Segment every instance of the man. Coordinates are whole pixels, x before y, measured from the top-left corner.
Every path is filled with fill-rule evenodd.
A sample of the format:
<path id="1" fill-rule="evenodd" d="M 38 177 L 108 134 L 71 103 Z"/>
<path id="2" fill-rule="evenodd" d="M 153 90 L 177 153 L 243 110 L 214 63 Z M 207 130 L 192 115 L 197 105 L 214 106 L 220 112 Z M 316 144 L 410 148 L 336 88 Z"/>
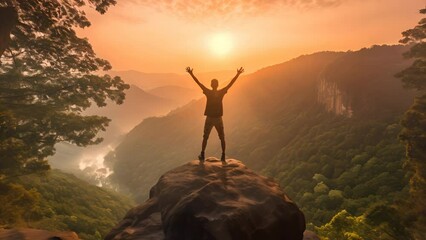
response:
<path id="1" fill-rule="evenodd" d="M 211 80 L 211 90 L 206 87 L 194 76 L 193 71 L 194 70 L 187 66 L 186 70 L 200 87 L 203 91 L 207 98 L 206 108 L 204 114 L 206 116 L 201 153 L 198 157 L 201 163 L 203 163 L 205 158 L 205 151 L 210 133 L 213 127 L 215 127 L 220 139 L 222 151 L 221 160 L 223 164 L 226 164 L 225 157 L 225 151 L 226 147 L 225 140 L 224 130 L 222 118 L 223 112 L 223 108 L 222 101 L 224 96 L 232 85 L 233 85 L 239 76 L 239 75 L 245 71 L 242 67 L 238 69 L 236 75 L 227 86 L 219 90 L 218 89 L 219 84 L 217 79 Z"/>

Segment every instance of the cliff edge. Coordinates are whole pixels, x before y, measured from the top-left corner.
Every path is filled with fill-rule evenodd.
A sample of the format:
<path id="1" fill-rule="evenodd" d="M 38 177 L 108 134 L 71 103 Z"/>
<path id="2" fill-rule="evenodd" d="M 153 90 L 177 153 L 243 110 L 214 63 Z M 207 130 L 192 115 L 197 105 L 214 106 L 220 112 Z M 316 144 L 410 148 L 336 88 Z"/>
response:
<path id="1" fill-rule="evenodd" d="M 180 240 L 211 240 L 215 239 L 222 240 L 255 240 L 259 239 L 278 240 L 302 240 L 305 227 L 304 215 L 272 179 L 258 175 L 237 160 L 230 159 L 224 167 L 219 160 L 214 158 L 207 158 L 204 164 L 199 164 L 198 160 L 190 162 L 164 174 L 150 192 L 150 197 L 145 203 L 130 210 L 124 218 L 104 239 L 109 240 L 153 239 Z"/>

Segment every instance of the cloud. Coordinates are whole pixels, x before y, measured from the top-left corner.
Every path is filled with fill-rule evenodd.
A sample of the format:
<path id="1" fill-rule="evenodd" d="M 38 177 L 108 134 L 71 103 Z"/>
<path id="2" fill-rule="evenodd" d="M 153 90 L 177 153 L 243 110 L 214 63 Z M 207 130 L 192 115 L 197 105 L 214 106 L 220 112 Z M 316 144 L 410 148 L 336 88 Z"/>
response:
<path id="1" fill-rule="evenodd" d="M 127 2 L 131 2 L 136 4 L 140 4 L 163 11 L 169 11 L 180 16 L 191 18 L 218 17 L 226 17 L 242 15 L 257 15 L 282 7 L 293 7 L 303 9 L 321 8 L 334 7 L 340 5 L 344 0 L 127 0 Z"/>

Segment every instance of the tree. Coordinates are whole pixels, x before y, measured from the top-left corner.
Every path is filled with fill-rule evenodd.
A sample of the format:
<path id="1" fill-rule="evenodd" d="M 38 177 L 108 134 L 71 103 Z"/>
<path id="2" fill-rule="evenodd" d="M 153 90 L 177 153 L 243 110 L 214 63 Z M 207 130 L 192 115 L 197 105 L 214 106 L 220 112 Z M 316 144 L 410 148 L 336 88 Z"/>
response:
<path id="1" fill-rule="evenodd" d="M 426 230 L 426 203 L 424 200 L 426 197 L 426 41 L 426 18 L 423 18 L 416 27 L 402 33 L 404 37 L 400 42 L 406 44 L 412 44 L 411 49 L 404 56 L 414 59 L 413 64 L 409 67 L 396 75 L 397 77 L 401 78 L 405 87 L 416 90 L 417 94 L 411 107 L 406 112 L 401 122 L 403 128 L 400 134 L 400 139 L 405 143 L 406 147 L 407 165 L 413 172 L 410 182 L 410 191 L 417 216 L 417 228 L 420 228 L 418 232 L 423 235 Z M 426 8 L 419 11 L 423 14 L 426 14 Z"/>
<path id="2" fill-rule="evenodd" d="M 1 58 L 0 75 L 0 177 L 9 176 L 27 171 L 31 172 L 48 168 L 46 157 L 55 153 L 54 145 L 59 142 L 67 142 L 82 146 L 99 143 L 102 139 L 96 137 L 97 133 L 107 127 L 110 120 L 105 117 L 97 116 L 83 116 L 82 111 L 94 104 L 98 106 L 105 106 L 108 99 L 120 105 L 125 97 L 124 90 L 130 88 L 118 77 L 112 77 L 108 75 L 97 75 L 98 72 L 111 69 L 109 62 L 97 57 L 87 39 L 78 37 L 74 28 L 90 27 L 90 23 L 83 10 L 84 6 L 94 7 L 97 11 L 103 14 L 107 11 L 108 7 L 115 4 L 116 0 L 8 0 L 0 2 L 0 7 L 14 7 L 18 15 L 18 21 L 12 30 L 9 46 Z"/>
<path id="3" fill-rule="evenodd" d="M 388 238 L 402 240 L 409 240 L 413 239 L 410 233 L 403 224 L 403 220 L 397 208 L 393 206 L 388 203 L 382 203 L 371 207 L 364 213 L 365 219 L 365 223 L 370 226 L 374 226 L 374 229 L 381 233 L 382 237 L 387 236 Z"/>
<path id="4" fill-rule="evenodd" d="M 369 226 L 365 224 L 365 220 L 363 216 L 356 217 L 351 215 L 345 210 L 340 210 L 330 221 L 330 222 L 320 227 L 314 228 L 321 238 L 321 239 L 328 240 L 338 239 L 351 240 L 377 239 L 378 233 L 373 229 Z"/>
<path id="5" fill-rule="evenodd" d="M 322 238 L 320 239 L 329 240 L 339 239 L 344 240 L 365 240 L 370 239 L 397 240 L 408 240 L 412 239 L 410 234 L 403 226 L 396 209 L 386 203 L 369 208 L 363 215 L 357 216 L 353 216 L 345 210 L 342 210 L 333 216 L 333 218 L 327 223 L 319 227 L 315 227 L 315 229 Z"/>

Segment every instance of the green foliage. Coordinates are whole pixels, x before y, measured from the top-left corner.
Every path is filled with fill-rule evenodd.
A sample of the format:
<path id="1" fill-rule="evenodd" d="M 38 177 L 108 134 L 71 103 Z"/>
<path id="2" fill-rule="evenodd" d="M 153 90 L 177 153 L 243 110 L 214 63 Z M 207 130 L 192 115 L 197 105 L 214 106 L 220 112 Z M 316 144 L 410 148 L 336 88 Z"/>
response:
<path id="1" fill-rule="evenodd" d="M 402 166 L 404 155 L 404 151 L 397 139 L 393 128 L 397 120 L 389 119 L 372 120 L 368 121 L 359 119 L 345 119 L 325 114 L 321 114 L 317 123 L 306 127 L 316 130 L 307 132 L 293 143 L 284 147 L 269 166 L 265 168 L 264 172 L 277 178 L 289 196 L 299 203 L 308 220 L 317 225 L 322 225 L 338 212 L 345 209 L 352 214 L 360 215 L 371 205 L 379 201 L 386 201 L 391 202 L 404 194 L 407 181 Z M 302 153 L 296 149 L 303 149 Z M 304 152 L 311 153 L 306 156 Z M 295 128 L 298 126 L 288 125 Z"/>
<path id="2" fill-rule="evenodd" d="M 407 166 L 412 170 L 413 174 L 410 180 L 410 192 L 412 197 L 412 201 L 409 212 L 416 220 L 417 235 L 425 237 L 426 229 L 426 219 L 425 214 L 417 214 L 426 212 L 426 203 L 424 200 L 426 197 L 426 41 L 426 18 L 423 18 L 416 27 L 402 33 L 404 37 L 400 42 L 411 44 L 411 49 L 404 55 L 408 58 L 415 59 L 411 66 L 397 74 L 404 84 L 405 88 L 415 89 L 417 93 L 413 104 L 406 112 L 401 122 L 403 128 L 400 134 L 400 139 L 404 142 L 406 146 Z M 419 13 L 426 14 L 426 9 L 422 9 Z"/>
<path id="3" fill-rule="evenodd" d="M 377 239 L 378 234 L 366 224 L 364 217 L 355 217 L 350 214 L 345 210 L 343 210 L 334 215 L 330 222 L 320 227 L 316 228 L 316 230 L 321 237 L 325 240 L 332 240 L 336 239 L 343 240 L 358 240 Z"/>
<path id="4" fill-rule="evenodd" d="M 22 224 L 34 214 L 37 210 L 37 205 L 40 204 L 40 194 L 34 189 L 27 190 L 18 184 L 12 184 L 0 183 L 0 222 L 0 226 L 4 225 L 15 224 Z"/>
<path id="5" fill-rule="evenodd" d="M 323 240 L 332 240 L 336 239 L 343 240 L 368 240 L 372 239 L 383 240 L 408 240 L 412 239 L 411 235 L 402 224 L 403 220 L 401 219 L 397 208 L 387 205 L 388 204 L 383 205 L 379 204 L 370 208 L 363 214 L 359 216 L 353 216 L 347 210 L 342 210 L 334 215 L 332 219 L 327 223 L 320 227 L 315 227 L 315 229 Z"/>
<path id="6" fill-rule="evenodd" d="M 408 240 L 413 238 L 411 234 L 404 225 L 405 221 L 404 216 L 400 212 L 400 208 L 386 204 L 379 204 L 367 210 L 365 214 L 366 223 L 378 230 L 382 233 L 382 236 L 388 236 L 393 239 L 404 240 Z"/>
<path id="7" fill-rule="evenodd" d="M 16 183 L 4 184 L 0 184 L 0 203 L 2 207 L 0 210 L 0 225 L 12 227 L 28 227 L 56 231 L 75 231 L 81 239 L 90 240 L 100 239 L 107 234 L 116 223 L 122 219 L 125 214 L 132 206 L 133 202 L 124 197 L 106 190 L 89 184 L 83 181 L 78 179 L 72 175 L 63 173 L 57 170 L 52 170 L 43 175 L 31 175 L 20 177 Z"/>
<path id="8" fill-rule="evenodd" d="M 99 106 L 105 106 L 108 99 L 119 104 L 124 100 L 124 90 L 129 87 L 118 77 L 95 75 L 98 71 L 111 69 L 111 65 L 107 61 L 97 57 L 87 39 L 77 37 L 75 28 L 89 27 L 90 23 L 86 17 L 83 7 L 87 4 L 96 8 L 99 12 L 104 13 L 110 5 L 115 4 L 115 0 L 64 1 L 56 0 L 16 0 L 0 2 L 0 7 L 11 6 L 17 9 L 18 21 L 12 30 L 9 48 L 1 58 L 0 73 L 0 176 L 4 175 L 9 176 L 27 171 L 44 170 L 48 168 L 44 158 L 55 153 L 54 145 L 59 142 L 65 141 L 81 146 L 98 143 L 103 139 L 95 138 L 98 131 L 105 129 L 109 122 L 108 118 L 97 116 L 82 116 L 81 112 L 95 102 Z"/>

